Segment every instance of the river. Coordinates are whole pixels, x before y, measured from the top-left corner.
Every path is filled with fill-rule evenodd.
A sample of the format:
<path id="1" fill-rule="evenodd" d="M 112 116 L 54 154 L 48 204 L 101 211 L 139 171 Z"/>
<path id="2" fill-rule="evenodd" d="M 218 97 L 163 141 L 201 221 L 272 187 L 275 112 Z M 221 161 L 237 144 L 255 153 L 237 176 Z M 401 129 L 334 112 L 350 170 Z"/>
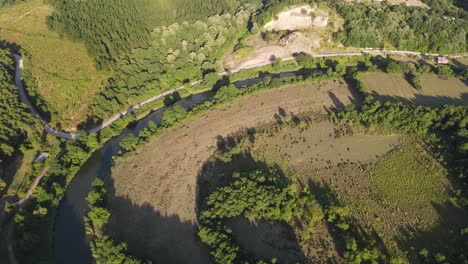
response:
<path id="1" fill-rule="evenodd" d="M 92 182 L 98 177 L 103 178 L 110 175 L 113 156 L 117 155 L 121 149 L 119 145 L 122 139 L 131 134 L 137 135 L 143 129 L 147 127 L 149 121 L 160 123 L 162 115 L 166 107 L 163 107 L 123 130 L 120 135 L 110 140 L 101 148 L 93 153 L 89 159 L 85 162 L 66 190 L 65 195 L 59 206 L 55 220 L 54 231 L 54 253 L 56 264 L 81 264 L 92 263 L 92 258 L 85 231 L 84 218 L 89 208 L 86 199 L 87 194 L 92 190 Z M 214 94 L 213 90 L 186 97 L 178 102 L 185 108 L 189 109 L 196 105 L 212 98 Z M 269 76 L 275 78 L 289 78 L 300 75 L 296 72 L 286 72 L 279 74 L 265 74 L 260 77 L 235 82 L 234 85 L 238 88 L 242 88 L 257 83 L 262 82 L 265 76 Z"/>
<path id="2" fill-rule="evenodd" d="M 89 159 L 85 162 L 66 190 L 65 195 L 58 208 L 54 228 L 54 254 L 56 263 L 61 264 L 81 264 L 92 263 L 92 258 L 85 231 L 84 217 L 89 208 L 86 199 L 87 194 L 92 188 L 92 183 L 96 178 L 109 176 L 113 158 L 121 149 L 119 144 L 123 138 L 130 134 L 136 135 L 143 129 L 147 127 L 150 120 L 158 124 L 166 107 L 163 107 L 123 130 L 119 136 L 111 139 L 101 148 L 93 153 Z M 188 109 L 202 102 L 210 99 L 213 95 L 212 91 L 202 93 L 190 96 L 179 101 L 182 106 Z"/>

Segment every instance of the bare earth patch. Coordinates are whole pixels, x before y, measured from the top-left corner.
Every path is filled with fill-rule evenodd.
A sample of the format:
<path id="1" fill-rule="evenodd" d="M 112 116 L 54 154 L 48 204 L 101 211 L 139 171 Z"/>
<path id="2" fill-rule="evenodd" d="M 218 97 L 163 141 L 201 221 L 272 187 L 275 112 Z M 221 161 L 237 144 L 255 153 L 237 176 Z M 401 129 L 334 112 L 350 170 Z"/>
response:
<path id="1" fill-rule="evenodd" d="M 203 164 L 213 153 L 216 148 L 216 140 L 218 136 L 225 136 L 244 127 L 251 127 L 260 123 L 273 121 L 279 106 L 288 112 L 322 111 L 325 106 L 330 107 L 348 104 L 353 100 L 358 100 L 359 96 L 352 92 L 342 81 L 323 81 L 318 83 L 290 86 L 261 92 L 255 95 L 235 101 L 228 106 L 211 111 L 199 118 L 188 121 L 177 127 L 169 130 L 143 147 L 134 155 L 119 162 L 114 169 L 112 177 L 114 182 L 115 196 L 110 202 L 113 217 L 110 228 L 117 239 L 128 242 L 130 251 L 157 260 L 161 258 L 157 249 L 163 248 L 166 256 L 177 256 L 179 262 L 206 263 L 206 255 L 200 254 L 201 248 L 196 238 L 196 222 L 197 178 Z M 173 218 L 185 228 L 176 225 L 160 226 L 151 216 L 159 218 Z M 168 249 L 165 237 L 171 237 L 184 242 L 183 244 L 175 243 Z M 145 208 L 144 213 L 137 213 L 143 211 L 135 208 Z"/>
<path id="2" fill-rule="evenodd" d="M 319 17 L 319 19 L 312 19 L 311 14 L 316 10 L 308 4 L 304 5 L 290 7 L 276 15 L 275 19 L 265 24 L 264 29 L 269 30 L 298 30 L 298 29 L 310 27 L 316 24 L 320 26 L 326 26 L 328 23 L 328 17 L 324 18 Z M 326 22 L 324 24 L 322 20 Z"/>
<path id="3" fill-rule="evenodd" d="M 305 3 L 305 5 L 294 6 L 288 7 L 283 11 L 277 14 L 274 19 L 263 26 L 263 32 L 269 32 L 288 31 L 289 33 L 279 39 L 274 39 L 266 41 L 262 39 L 260 33 L 249 38 L 246 45 L 254 50 L 253 53 L 240 57 L 235 50 L 225 58 L 223 62 L 224 67 L 228 69 L 241 69 L 261 65 L 275 58 L 283 59 L 290 58 L 293 54 L 302 52 L 309 53 L 313 53 L 312 50 L 319 49 L 325 44 L 331 43 L 331 34 L 340 28 L 343 22 L 341 17 L 329 10 L 315 7 Z M 333 24 L 328 22 L 333 20 Z"/>
<path id="4" fill-rule="evenodd" d="M 379 99 L 395 102 L 400 101 L 430 106 L 439 106 L 445 104 L 468 105 L 468 86 L 460 80 L 454 77 L 442 77 L 432 74 L 425 74 L 421 76 L 421 84 L 423 88 L 420 92 L 411 86 L 402 74 L 372 73 L 366 73 L 361 76 L 369 92 Z"/>

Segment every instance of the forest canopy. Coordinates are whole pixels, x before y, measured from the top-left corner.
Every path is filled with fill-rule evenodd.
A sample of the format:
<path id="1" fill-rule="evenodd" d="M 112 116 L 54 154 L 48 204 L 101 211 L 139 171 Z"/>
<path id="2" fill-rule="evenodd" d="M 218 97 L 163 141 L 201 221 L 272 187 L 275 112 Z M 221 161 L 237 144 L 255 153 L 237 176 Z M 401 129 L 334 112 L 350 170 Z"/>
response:
<path id="1" fill-rule="evenodd" d="M 129 56 L 119 62 L 118 67 L 113 77 L 110 78 L 105 89 L 96 99 L 91 106 L 91 113 L 100 117 L 105 117 L 122 109 L 144 98 L 189 82 L 201 79 L 204 74 L 216 71 L 218 60 L 235 45 L 239 37 L 246 33 L 246 26 L 253 8 L 249 5 L 244 5 L 234 14 L 217 15 L 192 23 L 184 22 L 156 28 L 151 34 L 151 42 L 149 47 L 134 50 Z"/>
<path id="2" fill-rule="evenodd" d="M 343 42 L 344 46 L 365 47 L 384 47 L 388 44 L 400 50 L 412 50 L 424 52 L 449 53 L 465 52 L 467 48 L 466 36 L 467 38 L 468 21 L 459 17 L 449 17 L 418 7 L 408 7 L 404 5 L 398 5 L 394 6 L 377 4 L 362 4 L 358 5 L 350 4 L 342 4 L 337 7 L 338 13 L 345 19 L 344 30 L 336 35 L 336 40 Z"/>
<path id="3" fill-rule="evenodd" d="M 1 91 L 0 96 L 0 165 L 7 159 L 14 155 L 20 148 L 22 146 L 26 147 L 34 142 L 34 135 L 40 131 L 38 121 L 31 115 L 27 106 L 21 103 L 17 89 L 14 83 L 13 75 L 15 70 L 15 63 L 10 49 L 0 48 L 0 87 Z"/>
<path id="4" fill-rule="evenodd" d="M 150 33 L 156 26 L 165 25 L 178 21 L 193 20 L 204 18 L 211 15 L 218 14 L 233 10 L 247 0 L 229 0 L 219 1 L 213 0 L 203 1 L 179 0 L 175 1 L 161 0 L 102 0 L 84 1 L 48 0 L 49 3 L 55 7 L 55 12 L 47 18 L 47 24 L 49 28 L 76 41 L 81 40 L 86 44 L 89 52 L 95 60 L 97 66 L 102 69 L 113 67 L 118 59 L 122 58 L 134 48 L 147 46 L 151 40 Z"/>

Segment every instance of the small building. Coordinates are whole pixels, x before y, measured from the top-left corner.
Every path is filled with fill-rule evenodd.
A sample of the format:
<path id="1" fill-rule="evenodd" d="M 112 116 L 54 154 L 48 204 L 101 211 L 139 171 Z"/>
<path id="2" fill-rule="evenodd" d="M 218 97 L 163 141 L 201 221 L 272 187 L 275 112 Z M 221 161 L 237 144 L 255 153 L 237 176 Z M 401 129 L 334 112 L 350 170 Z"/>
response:
<path id="1" fill-rule="evenodd" d="M 45 161 L 45 160 L 49 155 L 48 153 L 44 152 L 45 153 L 41 153 L 34 161 L 36 163 L 40 163 L 44 161 Z"/>
<path id="2" fill-rule="evenodd" d="M 449 62 L 449 60 L 445 57 L 440 56 L 436 58 L 436 63 L 439 64 L 448 64 Z"/>

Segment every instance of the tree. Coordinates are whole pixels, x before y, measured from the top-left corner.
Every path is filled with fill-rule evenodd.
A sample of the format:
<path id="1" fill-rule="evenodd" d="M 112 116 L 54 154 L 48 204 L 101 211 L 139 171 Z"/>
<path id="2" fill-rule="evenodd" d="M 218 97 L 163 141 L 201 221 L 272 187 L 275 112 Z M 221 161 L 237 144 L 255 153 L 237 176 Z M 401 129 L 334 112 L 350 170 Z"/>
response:
<path id="1" fill-rule="evenodd" d="M 139 138 L 132 134 L 128 134 L 120 143 L 120 146 L 126 150 L 127 151 L 135 150 L 139 142 Z"/>
<path id="2" fill-rule="evenodd" d="M 438 69 L 437 72 L 440 75 L 445 76 L 447 77 L 452 75 L 453 73 L 452 68 L 448 65 L 439 65 L 437 69 Z"/>

